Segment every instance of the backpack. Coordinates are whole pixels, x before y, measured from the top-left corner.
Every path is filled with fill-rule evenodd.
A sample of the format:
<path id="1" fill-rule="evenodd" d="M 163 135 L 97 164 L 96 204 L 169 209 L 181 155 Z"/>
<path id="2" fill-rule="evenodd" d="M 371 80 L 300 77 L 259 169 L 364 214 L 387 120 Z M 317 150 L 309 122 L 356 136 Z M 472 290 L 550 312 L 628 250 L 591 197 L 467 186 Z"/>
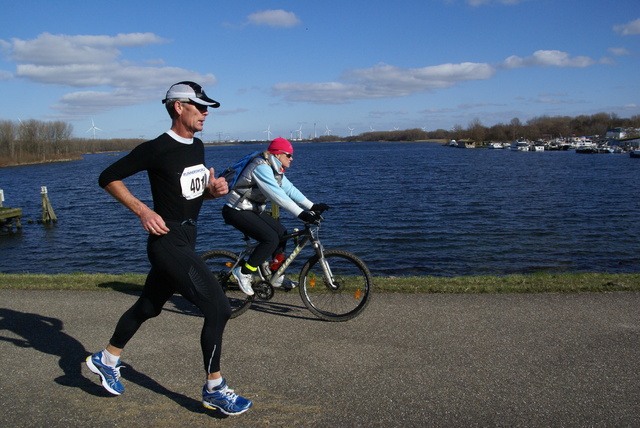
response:
<path id="1" fill-rule="evenodd" d="M 229 191 L 231 191 L 235 185 L 238 179 L 247 165 L 257 157 L 263 153 L 261 151 L 257 151 L 246 155 L 243 157 L 230 167 L 226 168 L 223 172 L 218 175 L 218 178 L 223 177 L 227 182 Z"/>

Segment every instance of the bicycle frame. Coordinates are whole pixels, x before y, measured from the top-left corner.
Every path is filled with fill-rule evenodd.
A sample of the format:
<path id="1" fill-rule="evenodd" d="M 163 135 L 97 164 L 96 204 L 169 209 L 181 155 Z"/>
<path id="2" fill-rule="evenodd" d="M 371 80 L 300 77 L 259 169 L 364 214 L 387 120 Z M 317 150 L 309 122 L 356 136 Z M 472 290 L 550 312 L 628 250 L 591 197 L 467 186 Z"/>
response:
<path id="1" fill-rule="evenodd" d="M 285 235 L 285 239 L 288 240 L 292 238 L 296 239 L 302 236 L 303 237 L 302 241 L 298 242 L 296 246 L 273 275 L 272 280 L 275 280 L 282 276 L 288 267 L 308 243 L 312 242 L 316 254 L 319 258 L 326 282 L 328 286 L 334 289 L 336 288 L 333 276 L 324 256 L 324 249 L 317 235 L 318 227 L 312 230 L 311 225 L 309 224 L 305 224 L 305 229 L 301 231 L 296 229 L 293 234 Z"/>
<path id="2" fill-rule="evenodd" d="M 315 252 L 319 259 L 325 278 L 327 286 L 333 289 L 338 288 L 335 284 L 333 275 L 328 265 L 324 256 L 324 249 L 317 235 L 318 227 L 312 230 L 311 224 L 305 224 L 305 228 L 302 230 L 295 229 L 293 233 L 285 235 L 284 240 L 288 241 L 292 239 L 296 240 L 296 247 L 290 253 L 282 263 L 280 267 L 273 273 L 269 282 L 272 284 L 278 279 L 283 276 L 286 270 L 297 257 L 302 250 L 312 241 Z M 240 254 L 237 262 L 234 267 L 258 245 L 257 243 L 251 243 L 248 237 L 244 237 L 247 242 L 247 246 Z M 262 280 L 267 281 L 268 271 L 264 272 L 262 266 L 258 270 Z M 300 236 L 303 240 L 299 240 Z"/>

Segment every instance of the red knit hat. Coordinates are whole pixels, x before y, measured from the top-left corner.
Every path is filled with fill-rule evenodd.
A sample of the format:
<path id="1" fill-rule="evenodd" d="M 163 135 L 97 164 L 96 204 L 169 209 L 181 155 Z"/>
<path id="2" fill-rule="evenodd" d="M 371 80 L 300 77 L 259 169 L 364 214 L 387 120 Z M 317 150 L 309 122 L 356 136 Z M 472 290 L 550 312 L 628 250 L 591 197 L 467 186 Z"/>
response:
<path id="1" fill-rule="evenodd" d="M 273 140 L 268 147 L 267 151 L 274 154 L 278 154 L 280 152 L 284 152 L 293 154 L 293 147 L 289 141 L 281 137 L 280 137 Z"/>

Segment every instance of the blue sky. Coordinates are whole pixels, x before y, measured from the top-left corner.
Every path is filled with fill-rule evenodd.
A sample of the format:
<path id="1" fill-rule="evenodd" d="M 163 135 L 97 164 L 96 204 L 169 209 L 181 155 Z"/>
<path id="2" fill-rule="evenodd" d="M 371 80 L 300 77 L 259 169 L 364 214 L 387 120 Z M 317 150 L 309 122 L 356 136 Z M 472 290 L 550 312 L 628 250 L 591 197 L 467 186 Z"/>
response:
<path id="1" fill-rule="evenodd" d="M 194 0 L 183 2 L 161 0 L 141 1 L 2 0 L 0 23 L 0 120 L 63 120 L 73 124 L 76 137 L 90 137 L 91 120 L 100 129 L 95 135 L 104 138 L 153 138 L 168 129 L 170 121 L 160 101 L 171 84 L 181 80 L 195 80 L 222 106 L 209 114 L 202 137 L 206 140 L 290 137 L 330 134 L 344 136 L 375 130 L 422 128 L 429 130 L 465 127 L 477 119 L 486 126 L 545 115 L 587 115 L 603 112 L 629 117 L 640 114 L 640 0 L 411 0 L 237 1 Z"/>

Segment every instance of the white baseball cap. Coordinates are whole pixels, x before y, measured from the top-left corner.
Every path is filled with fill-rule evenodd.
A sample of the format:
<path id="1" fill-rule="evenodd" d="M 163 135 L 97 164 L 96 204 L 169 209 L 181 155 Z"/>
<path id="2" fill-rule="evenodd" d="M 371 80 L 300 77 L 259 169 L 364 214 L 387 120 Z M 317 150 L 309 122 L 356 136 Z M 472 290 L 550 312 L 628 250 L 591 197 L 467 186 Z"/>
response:
<path id="1" fill-rule="evenodd" d="M 167 92 L 165 99 L 162 100 L 162 104 L 171 99 L 187 99 L 198 104 L 209 106 L 213 108 L 219 108 L 220 103 L 208 97 L 205 93 L 201 86 L 194 82 L 188 81 L 184 81 L 172 85 Z"/>

